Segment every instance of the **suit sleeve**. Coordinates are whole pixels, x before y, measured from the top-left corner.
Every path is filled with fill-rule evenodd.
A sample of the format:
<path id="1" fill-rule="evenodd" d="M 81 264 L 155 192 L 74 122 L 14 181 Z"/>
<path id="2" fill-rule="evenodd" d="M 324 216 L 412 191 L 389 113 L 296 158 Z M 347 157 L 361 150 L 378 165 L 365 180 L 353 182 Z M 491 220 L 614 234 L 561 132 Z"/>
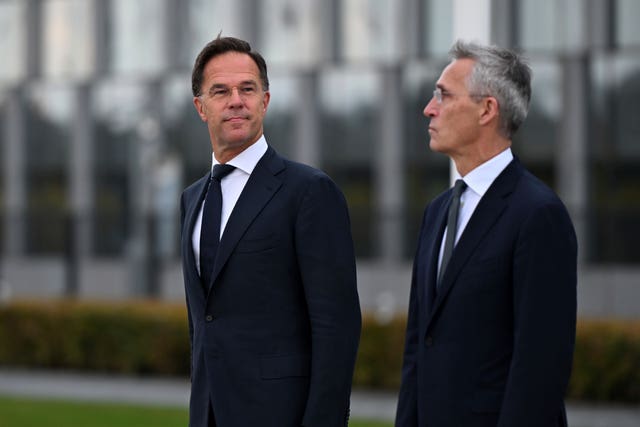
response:
<path id="1" fill-rule="evenodd" d="M 193 325 L 190 308 L 188 294 L 185 289 L 186 304 L 188 320 L 188 326 L 190 341 L 190 377 L 192 380 L 193 370 Z M 182 194 L 180 202 L 180 229 L 183 234 L 185 232 L 184 225 L 185 217 L 184 194 Z"/>
<path id="2" fill-rule="evenodd" d="M 532 211 L 523 223 L 515 246 L 513 265 L 513 291 L 514 347 L 511 365 L 498 426 L 532 426 L 555 425 L 562 412 L 563 398 L 569 380 L 574 349 L 576 320 L 577 246 L 574 230 L 568 215 L 562 203 L 556 200 Z"/>
<path id="3" fill-rule="evenodd" d="M 296 221 L 295 230 L 296 251 L 309 315 L 311 331 L 311 372 L 309 393 L 303 420 L 304 427 L 334 427 L 347 425 L 352 378 L 361 329 L 361 316 L 357 291 L 355 259 L 347 205 L 342 193 L 328 177 L 320 175 L 314 177 L 301 202 Z"/>
<path id="4" fill-rule="evenodd" d="M 411 286 L 407 323 L 403 361 L 401 386 L 399 394 L 395 425 L 397 427 L 417 427 L 417 360 L 419 328 L 417 315 L 418 311 L 418 306 L 416 285 L 415 262 Z"/>
<path id="5" fill-rule="evenodd" d="M 420 246 L 418 246 L 413 267 L 407 322 L 403 360 L 401 386 L 398 399 L 395 424 L 396 427 L 416 427 L 418 424 L 417 409 L 418 405 L 417 400 L 417 366 L 419 335 L 419 320 L 418 315 L 420 311 L 418 301 L 416 272 L 419 261 L 417 256 L 420 252 Z M 419 236 L 423 235 L 427 209 L 424 214 Z M 422 240 L 419 240 L 418 245 L 422 244 Z"/>

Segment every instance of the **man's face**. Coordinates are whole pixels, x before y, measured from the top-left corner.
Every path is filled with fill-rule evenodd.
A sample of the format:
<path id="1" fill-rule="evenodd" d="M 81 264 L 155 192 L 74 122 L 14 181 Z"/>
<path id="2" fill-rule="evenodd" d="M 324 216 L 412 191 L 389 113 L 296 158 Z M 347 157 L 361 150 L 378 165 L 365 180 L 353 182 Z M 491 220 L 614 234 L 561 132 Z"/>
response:
<path id="1" fill-rule="evenodd" d="M 225 162 L 234 157 L 259 139 L 263 132 L 263 121 L 271 95 L 263 90 L 258 67 L 249 55 L 236 52 L 228 52 L 212 58 L 205 66 L 200 96 L 194 98 L 194 104 L 202 120 L 207 123 L 214 153 L 218 161 Z"/>
<path id="2" fill-rule="evenodd" d="M 436 84 L 436 88 L 442 92 L 441 102 L 434 96 L 426 106 L 423 113 L 426 117 L 430 118 L 429 128 L 430 140 L 430 147 L 433 151 L 446 154 L 454 159 L 465 156 L 471 151 L 478 135 L 478 123 L 481 105 L 471 97 L 466 86 L 466 81 L 473 69 L 474 61 L 470 59 L 460 59 L 452 62 L 444 69 Z"/>

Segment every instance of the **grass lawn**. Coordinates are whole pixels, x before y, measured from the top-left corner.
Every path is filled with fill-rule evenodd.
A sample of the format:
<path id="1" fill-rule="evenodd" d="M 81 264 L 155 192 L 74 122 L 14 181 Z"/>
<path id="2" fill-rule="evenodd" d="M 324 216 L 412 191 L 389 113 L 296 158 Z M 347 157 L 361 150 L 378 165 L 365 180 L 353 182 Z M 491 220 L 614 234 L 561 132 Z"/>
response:
<path id="1" fill-rule="evenodd" d="M 82 402 L 23 398 L 0 396 L 0 427 L 73 427 L 77 426 L 88 427 L 186 427 L 188 420 L 187 410 L 183 408 L 168 408 L 152 406 L 141 406 L 118 404 L 86 403 Z M 392 423 L 357 420 L 352 420 L 349 425 L 353 427 L 391 427 Z"/>

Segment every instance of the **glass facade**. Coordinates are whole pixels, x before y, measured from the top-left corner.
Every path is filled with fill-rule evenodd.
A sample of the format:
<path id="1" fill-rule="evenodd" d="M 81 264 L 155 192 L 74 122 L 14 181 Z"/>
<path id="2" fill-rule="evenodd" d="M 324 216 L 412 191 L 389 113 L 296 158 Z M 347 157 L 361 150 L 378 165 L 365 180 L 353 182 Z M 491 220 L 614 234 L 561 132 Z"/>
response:
<path id="1" fill-rule="evenodd" d="M 33 254 L 63 253 L 66 249 L 67 214 L 69 213 L 68 170 L 70 127 L 73 111 L 73 93 L 70 87 L 53 85 L 42 82 L 34 82 L 25 93 L 26 103 L 25 137 L 26 147 L 26 178 L 27 204 L 23 219 L 26 223 L 26 252 Z"/>
<path id="2" fill-rule="evenodd" d="M 638 138 L 640 134 L 640 124 L 638 120 L 640 109 L 640 57 L 636 55 L 622 54 L 616 55 L 605 54 L 596 58 L 592 66 L 592 83 L 594 91 L 590 122 L 593 139 L 589 155 L 590 163 L 590 179 L 592 183 L 591 213 L 589 227 L 593 244 L 590 258 L 592 262 L 635 264 L 640 263 L 640 253 L 636 249 L 636 236 L 640 235 L 640 226 L 637 221 L 640 216 L 640 144 Z"/>
<path id="3" fill-rule="evenodd" d="M 265 124 L 266 139 L 284 156 L 321 167 L 343 188 L 350 208 L 357 255 L 367 261 L 410 262 L 425 204 L 449 185 L 450 160 L 428 149 L 427 119 L 422 115 L 453 41 L 455 11 L 451 1 L 333 0 L 328 2 L 311 0 L 48 0 L 34 1 L 4 0 L 0 2 L 0 149 L 0 215 L 3 219 L 0 231 L 5 255 L 65 257 L 77 216 L 89 225 L 90 257 L 120 259 L 129 257 L 147 225 L 153 242 L 161 242 L 164 261 L 178 263 L 177 219 L 179 190 L 205 174 L 211 165 L 208 130 L 194 111 L 190 86 L 191 66 L 201 47 L 219 33 L 249 39 L 268 61 L 272 98 Z M 581 241 L 587 266 L 639 265 L 640 253 L 635 248 L 640 212 L 640 121 L 640 29 L 634 19 L 640 12 L 637 1 L 586 2 L 579 0 L 516 0 L 509 2 L 515 22 L 495 21 L 492 26 L 512 28 L 501 43 L 524 50 L 534 70 L 533 97 L 529 116 L 514 140 L 514 153 L 535 174 L 557 190 L 567 188 L 565 180 L 577 166 L 584 168 L 584 175 L 574 174 L 587 191 L 572 209 L 586 219 Z M 563 154 L 577 122 L 585 135 L 578 145 L 585 155 L 582 164 Z M 569 120 L 575 91 L 584 98 L 584 123 Z M 397 249 L 387 250 L 384 224 L 396 224 Z M 576 89 L 567 89 L 571 67 L 577 65 L 584 79 Z M 395 173 L 401 175 L 392 187 L 380 184 Z M 86 174 L 72 163 L 87 160 Z M 88 180 L 87 194 L 74 180 Z M 86 122 L 86 129 L 76 123 L 79 116 Z M 86 103 L 77 100 L 86 93 Z"/>

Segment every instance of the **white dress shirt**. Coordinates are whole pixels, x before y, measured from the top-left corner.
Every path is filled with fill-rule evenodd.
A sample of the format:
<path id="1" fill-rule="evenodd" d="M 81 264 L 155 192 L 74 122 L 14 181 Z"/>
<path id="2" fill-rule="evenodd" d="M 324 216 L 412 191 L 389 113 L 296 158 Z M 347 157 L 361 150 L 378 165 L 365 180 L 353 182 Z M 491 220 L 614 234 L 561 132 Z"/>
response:
<path id="1" fill-rule="evenodd" d="M 260 139 L 232 159 L 226 163 L 235 167 L 235 169 L 221 180 L 222 204 L 220 238 L 221 238 L 231 213 L 251 174 L 258 162 L 266 152 L 268 147 L 264 134 Z M 200 240 L 204 202 L 200 207 L 193 231 L 192 238 L 192 243 L 196 266 L 198 273 L 200 273 Z M 212 153 L 212 169 L 218 162 Z"/>
<path id="2" fill-rule="evenodd" d="M 467 185 L 467 187 L 461 196 L 456 236 L 454 244 L 457 244 L 464 230 L 481 199 L 494 181 L 509 164 L 514 159 L 511 149 L 507 149 L 474 169 L 465 176 L 461 177 Z M 439 255 L 438 264 L 438 276 L 440 273 L 440 269 L 446 237 L 448 231 L 448 227 L 444 232 Z M 456 178 L 461 178 L 458 174 Z"/>

